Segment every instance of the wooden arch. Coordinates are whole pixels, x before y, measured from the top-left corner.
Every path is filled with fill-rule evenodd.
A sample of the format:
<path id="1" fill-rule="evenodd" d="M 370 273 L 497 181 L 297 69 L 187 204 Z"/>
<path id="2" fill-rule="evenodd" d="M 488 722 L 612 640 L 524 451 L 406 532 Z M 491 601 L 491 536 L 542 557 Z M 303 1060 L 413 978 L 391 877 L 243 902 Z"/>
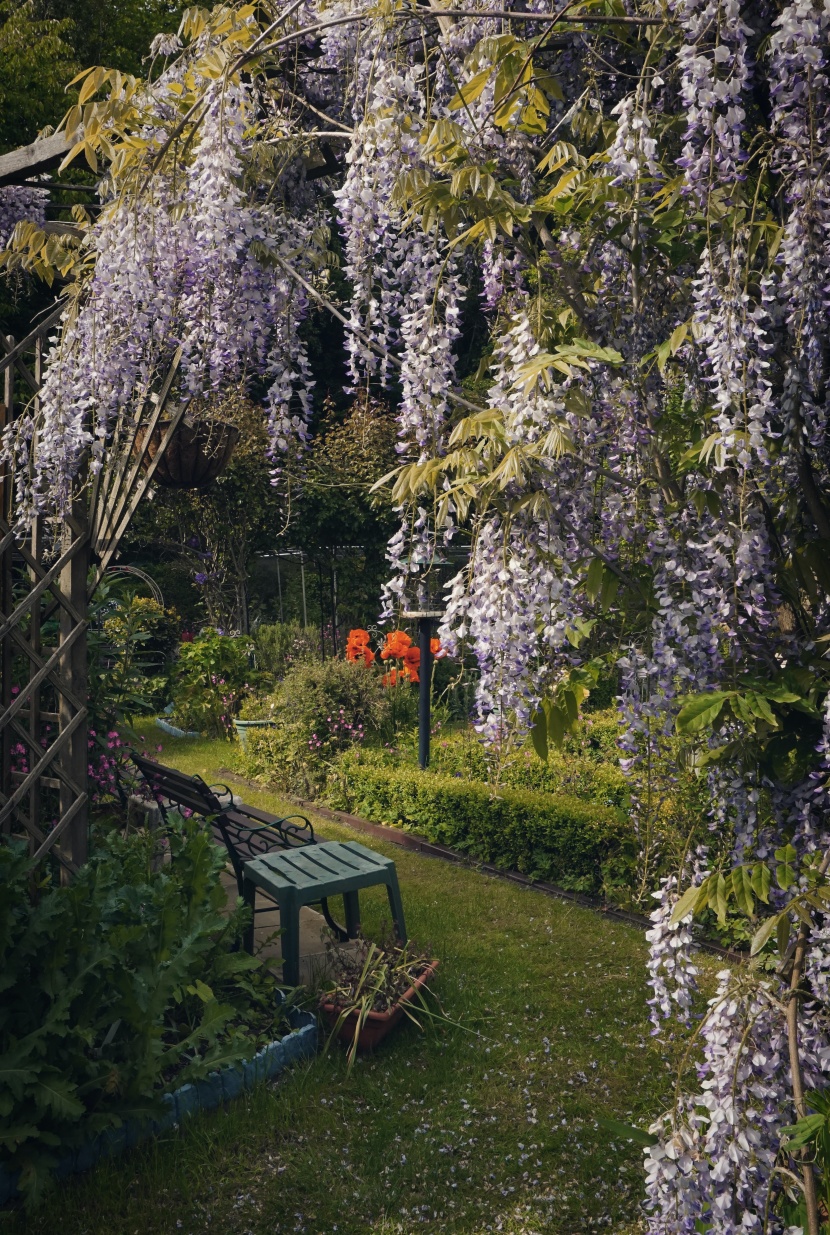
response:
<path id="1" fill-rule="evenodd" d="M 8 466 L 0 469 L 0 834 L 25 836 L 36 859 L 52 853 L 70 874 L 86 860 L 89 807 L 87 768 L 89 736 L 87 642 L 89 602 L 151 481 L 185 412 L 185 404 L 167 406 L 182 357 L 178 351 L 163 379 L 120 415 L 107 446 L 103 467 L 95 476 L 81 481 L 70 512 L 57 529 L 40 518 L 21 530 L 15 508 L 15 477 Z M 19 342 L 0 331 L 0 372 L 3 378 L 0 431 L 12 424 L 39 395 L 43 358 L 64 310 L 60 299 L 37 326 Z M 28 179 L 58 165 L 69 147 L 60 135 L 0 157 L 0 187 L 13 184 L 48 188 L 48 183 Z M 47 223 L 47 230 L 58 230 L 67 224 Z"/>

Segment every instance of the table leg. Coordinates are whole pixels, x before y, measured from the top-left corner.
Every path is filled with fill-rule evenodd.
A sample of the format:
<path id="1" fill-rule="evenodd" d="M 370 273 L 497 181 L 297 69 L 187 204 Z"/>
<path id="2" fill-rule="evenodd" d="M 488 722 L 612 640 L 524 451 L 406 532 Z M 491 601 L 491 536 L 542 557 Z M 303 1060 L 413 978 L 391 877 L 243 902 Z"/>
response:
<path id="1" fill-rule="evenodd" d="M 280 902 L 281 949 L 283 962 L 282 969 L 282 978 L 285 985 L 296 986 L 300 984 L 299 964 L 300 956 L 299 905 L 294 901 Z"/>
<path id="2" fill-rule="evenodd" d="M 400 943 L 405 945 L 407 938 L 403 905 L 396 873 L 393 869 L 388 877 L 386 885 L 391 913 L 396 934 Z"/>
<path id="3" fill-rule="evenodd" d="M 345 918 L 347 935 L 349 939 L 354 939 L 358 937 L 361 926 L 360 921 L 359 900 L 358 891 L 349 891 L 343 893 Z"/>

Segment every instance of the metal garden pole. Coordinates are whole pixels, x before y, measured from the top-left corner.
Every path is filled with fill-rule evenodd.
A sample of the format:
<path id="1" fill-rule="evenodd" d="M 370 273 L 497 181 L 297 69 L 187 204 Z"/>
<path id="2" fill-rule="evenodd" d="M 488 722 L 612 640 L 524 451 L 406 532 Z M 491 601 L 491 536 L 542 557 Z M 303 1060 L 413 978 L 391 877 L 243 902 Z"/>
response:
<path id="1" fill-rule="evenodd" d="M 423 771 L 429 766 L 430 753 L 432 664 L 433 660 L 431 645 L 433 622 L 441 618 L 443 611 L 422 609 L 403 613 L 404 619 L 418 621 L 420 655 L 419 674 L 419 747 L 418 758 L 419 766 Z"/>

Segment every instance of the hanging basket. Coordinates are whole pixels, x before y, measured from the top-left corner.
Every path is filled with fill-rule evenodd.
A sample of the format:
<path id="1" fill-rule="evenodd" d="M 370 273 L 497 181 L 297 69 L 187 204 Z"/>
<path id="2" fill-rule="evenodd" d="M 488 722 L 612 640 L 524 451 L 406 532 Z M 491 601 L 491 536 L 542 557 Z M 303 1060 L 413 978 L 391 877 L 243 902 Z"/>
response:
<path id="1" fill-rule="evenodd" d="M 239 430 L 236 426 L 215 420 L 196 420 L 185 416 L 178 425 L 154 473 L 154 481 L 167 487 L 185 489 L 199 489 L 207 486 L 223 472 L 229 463 L 239 437 Z M 170 420 L 161 420 L 151 434 L 144 458 L 145 469 L 156 455 L 170 424 Z M 133 450 L 137 454 L 143 449 L 146 430 L 138 429 Z"/>

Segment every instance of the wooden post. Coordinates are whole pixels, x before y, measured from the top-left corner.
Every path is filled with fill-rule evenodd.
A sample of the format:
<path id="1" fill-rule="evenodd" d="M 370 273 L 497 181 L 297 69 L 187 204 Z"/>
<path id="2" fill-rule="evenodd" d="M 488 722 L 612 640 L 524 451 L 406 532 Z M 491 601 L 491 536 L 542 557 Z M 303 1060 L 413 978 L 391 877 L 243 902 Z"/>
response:
<path id="1" fill-rule="evenodd" d="M 12 612 L 14 607 L 12 569 L 13 548 L 10 546 L 0 553 L 0 615 L 4 617 Z M 5 637 L 0 645 L 0 713 L 4 713 L 12 701 L 12 640 Z M 10 792 L 11 780 L 11 753 L 12 735 L 9 727 L 4 727 L 0 733 L 0 789 L 4 793 Z M 5 464 L 0 464 L 0 514 L 6 523 L 11 522 L 12 484 Z M 13 393 L 14 367 L 10 366 L 5 370 L 4 401 L 0 406 L 0 433 L 10 423 Z M 7 821 L 3 830 L 11 831 L 11 821 Z"/>
<path id="2" fill-rule="evenodd" d="M 88 611 L 87 582 L 90 555 L 87 511 L 84 502 L 74 501 L 71 514 L 64 523 L 63 548 L 68 549 L 75 542 L 79 542 L 77 550 L 62 571 L 60 581 L 61 590 L 83 619 L 84 630 L 66 654 L 62 666 L 62 680 L 77 699 L 86 700 L 88 696 L 88 679 L 86 621 Z M 65 815 L 79 798 L 83 798 L 61 841 L 62 850 L 77 867 L 87 860 L 88 850 L 88 723 L 81 723 L 72 733 L 60 755 L 60 769 L 72 784 L 61 783 L 60 792 L 61 816 Z M 61 695 L 59 702 L 59 729 L 62 734 L 77 713 L 65 696 Z M 64 644 L 75 628 L 75 621 L 67 609 L 61 609 L 60 641 Z"/>

